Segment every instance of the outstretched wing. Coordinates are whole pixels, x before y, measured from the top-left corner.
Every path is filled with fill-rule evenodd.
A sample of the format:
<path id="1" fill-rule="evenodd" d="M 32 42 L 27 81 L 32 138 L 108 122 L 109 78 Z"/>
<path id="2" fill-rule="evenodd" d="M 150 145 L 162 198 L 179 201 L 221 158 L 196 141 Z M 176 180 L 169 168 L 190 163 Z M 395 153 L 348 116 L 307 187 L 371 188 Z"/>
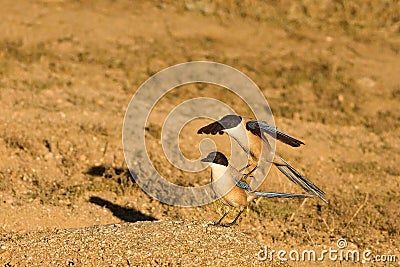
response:
<path id="1" fill-rule="evenodd" d="M 239 116 L 230 114 L 232 115 L 227 115 L 222 118 L 221 119 L 206 126 L 205 126 L 198 130 L 197 134 L 202 134 L 202 133 L 215 135 L 218 133 L 222 135 L 224 133 L 223 130 L 228 129 L 235 127 L 241 123 L 242 119 L 243 118 Z"/>
<path id="2" fill-rule="evenodd" d="M 258 121 L 250 121 L 246 123 L 246 128 L 254 134 L 258 136 L 263 139 L 264 139 L 263 133 L 265 133 L 276 139 L 289 145 L 293 147 L 299 147 L 299 146 L 304 144 L 303 142 L 295 138 L 294 138 L 283 132 L 278 130 L 277 128 L 268 124 L 264 122 Z"/>
<path id="3" fill-rule="evenodd" d="M 205 126 L 201 128 L 197 131 L 197 134 L 210 134 L 215 135 L 218 133 L 222 135 L 224 133 L 223 131 L 225 128 L 217 121 L 214 122 Z"/>

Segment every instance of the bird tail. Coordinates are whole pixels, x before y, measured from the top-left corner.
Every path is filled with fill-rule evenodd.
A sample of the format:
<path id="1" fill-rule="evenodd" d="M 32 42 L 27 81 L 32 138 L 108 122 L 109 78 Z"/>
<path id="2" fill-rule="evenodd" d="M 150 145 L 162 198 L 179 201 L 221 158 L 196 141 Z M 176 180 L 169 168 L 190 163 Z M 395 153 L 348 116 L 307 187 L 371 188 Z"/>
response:
<path id="1" fill-rule="evenodd" d="M 279 163 L 274 161 L 273 164 L 294 183 L 300 186 L 307 192 L 313 195 L 317 196 L 321 199 L 326 203 L 328 203 L 328 201 L 325 196 L 324 192 L 296 170 L 282 158 L 281 157 L 276 155 L 282 163 Z"/>
<path id="2" fill-rule="evenodd" d="M 313 195 L 299 194 L 284 193 L 276 192 L 254 192 L 255 195 L 259 197 L 274 198 L 303 198 L 314 197 Z"/>

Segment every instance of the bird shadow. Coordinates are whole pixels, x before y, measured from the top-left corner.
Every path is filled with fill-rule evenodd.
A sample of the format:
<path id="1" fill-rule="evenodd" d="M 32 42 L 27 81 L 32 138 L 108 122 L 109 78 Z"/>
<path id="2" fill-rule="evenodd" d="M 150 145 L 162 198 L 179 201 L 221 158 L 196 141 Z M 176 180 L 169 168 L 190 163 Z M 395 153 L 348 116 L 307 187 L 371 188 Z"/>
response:
<path id="1" fill-rule="evenodd" d="M 96 196 L 91 196 L 89 200 L 89 202 L 108 209 L 113 213 L 113 215 L 126 222 L 148 221 L 153 221 L 157 220 L 157 219 L 151 216 L 146 215 L 132 208 L 126 208 L 119 205 L 113 203 L 109 201 Z"/>
<path id="2" fill-rule="evenodd" d="M 126 188 L 131 186 L 135 184 L 136 175 L 134 171 L 129 171 L 129 169 L 125 168 L 119 168 L 102 165 L 98 166 L 92 166 L 84 173 L 94 177 L 102 177 L 109 180 L 112 180 L 119 184 L 121 187 Z"/>

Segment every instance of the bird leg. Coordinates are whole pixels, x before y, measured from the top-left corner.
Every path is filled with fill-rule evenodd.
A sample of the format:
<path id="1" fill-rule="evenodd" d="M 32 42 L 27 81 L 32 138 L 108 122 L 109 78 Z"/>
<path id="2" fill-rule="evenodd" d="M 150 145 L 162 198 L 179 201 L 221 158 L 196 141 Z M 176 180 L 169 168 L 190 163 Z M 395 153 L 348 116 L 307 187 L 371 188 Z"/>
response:
<path id="1" fill-rule="evenodd" d="M 216 225 L 220 225 L 222 221 L 226 216 L 229 212 L 229 210 L 226 210 L 222 217 L 216 222 L 215 221 L 213 225 L 218 226 Z"/>
<path id="2" fill-rule="evenodd" d="M 245 207 L 243 207 L 239 212 L 233 221 L 229 223 L 223 225 L 223 226 L 228 227 L 229 227 L 236 224 L 236 223 L 238 219 L 241 215 L 245 209 Z"/>
<path id="3" fill-rule="evenodd" d="M 251 166 L 251 164 L 247 164 L 247 165 L 239 170 L 239 172 L 242 172 L 243 171 L 250 166 Z"/>
<path id="4" fill-rule="evenodd" d="M 251 171 L 246 174 L 243 174 L 243 176 L 241 180 L 242 181 L 247 179 L 258 167 L 258 165 L 256 165 Z M 246 169 L 247 168 L 251 166 L 251 164 L 247 164 L 247 165 L 239 170 L 240 173 Z"/>
<path id="5" fill-rule="evenodd" d="M 258 168 L 258 165 L 256 165 L 249 173 L 245 174 L 244 174 L 243 178 L 246 179 Z M 250 166 L 249 164 L 246 168 Z"/>

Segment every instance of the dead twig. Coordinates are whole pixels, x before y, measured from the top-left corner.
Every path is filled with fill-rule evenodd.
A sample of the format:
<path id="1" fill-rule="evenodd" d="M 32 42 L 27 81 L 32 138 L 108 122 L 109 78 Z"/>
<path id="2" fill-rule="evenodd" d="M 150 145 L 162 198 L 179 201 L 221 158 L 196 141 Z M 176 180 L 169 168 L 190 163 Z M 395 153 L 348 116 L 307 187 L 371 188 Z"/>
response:
<path id="1" fill-rule="evenodd" d="M 301 204 L 299 208 L 299 209 L 303 209 L 302 208 L 305 204 L 307 200 L 307 198 L 305 198 Z M 289 220 L 289 221 L 293 221 L 295 214 L 296 216 L 296 211 L 294 211 L 291 215 L 291 216 Z"/>
<path id="2" fill-rule="evenodd" d="M 306 226 L 304 224 L 304 229 L 306 230 L 306 234 L 307 233 L 310 240 L 314 245 L 316 244 L 312 237 L 311 236 L 311 235 L 308 230 Z"/>
<path id="3" fill-rule="evenodd" d="M 103 149 L 103 157 L 104 157 L 107 151 L 108 145 L 108 141 L 106 141 L 106 142 Z"/>
<path id="4" fill-rule="evenodd" d="M 358 214 L 365 205 L 367 203 L 369 195 L 369 193 L 367 193 L 363 203 L 362 203 L 356 211 L 351 218 L 347 223 L 345 227 L 346 228 L 348 227 L 353 220 Z"/>

